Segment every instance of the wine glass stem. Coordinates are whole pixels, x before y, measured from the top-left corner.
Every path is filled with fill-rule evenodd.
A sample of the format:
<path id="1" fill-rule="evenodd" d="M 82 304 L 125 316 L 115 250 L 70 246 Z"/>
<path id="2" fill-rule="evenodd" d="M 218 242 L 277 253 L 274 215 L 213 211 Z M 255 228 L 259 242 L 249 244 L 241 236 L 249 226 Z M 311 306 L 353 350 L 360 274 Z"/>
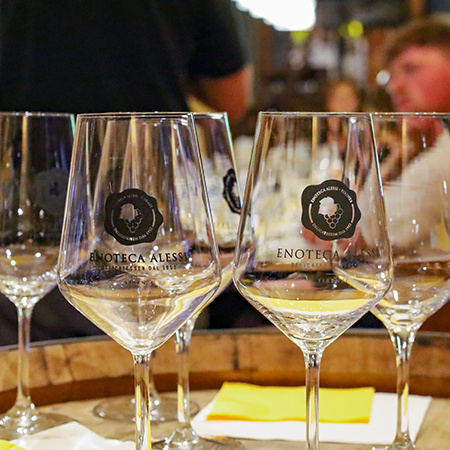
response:
<path id="1" fill-rule="evenodd" d="M 29 302 L 25 304 L 20 303 L 17 307 L 18 317 L 18 382 L 17 395 L 14 407 L 15 409 L 24 413 L 28 410 L 34 410 L 35 407 L 31 400 L 30 389 L 30 374 L 29 370 L 30 348 L 30 325 L 34 302 Z"/>
<path id="2" fill-rule="evenodd" d="M 178 418 L 179 426 L 184 427 L 190 426 L 190 397 L 189 374 L 189 347 L 193 330 L 195 323 L 196 317 L 193 317 L 186 322 L 176 333 L 175 337 L 176 349 L 178 361 L 178 381 L 177 385 L 178 403 Z"/>
<path id="3" fill-rule="evenodd" d="M 307 426 L 306 431 L 306 450 L 319 450 L 319 435 L 318 431 L 319 425 L 319 386 L 320 364 L 323 350 L 316 350 L 312 351 L 305 351 L 304 353 L 306 374 L 306 422 Z"/>
<path id="4" fill-rule="evenodd" d="M 161 402 L 161 400 L 158 392 L 156 388 L 155 382 L 153 376 L 152 369 L 149 365 L 149 386 L 151 398 L 151 402 L 152 408 L 157 407 Z"/>
<path id="5" fill-rule="evenodd" d="M 408 402 L 409 386 L 410 356 L 417 329 L 408 328 L 406 329 L 391 330 L 391 339 L 394 345 L 396 356 L 397 378 L 397 428 L 395 442 L 400 448 L 413 448 L 409 433 Z"/>
<path id="6" fill-rule="evenodd" d="M 150 384 L 149 380 L 150 372 L 149 370 L 151 354 L 138 354 L 133 355 L 134 361 L 135 388 L 136 408 L 135 424 L 136 428 L 136 450 L 146 450 L 151 449 L 150 414 L 151 401 L 150 396 Z"/>

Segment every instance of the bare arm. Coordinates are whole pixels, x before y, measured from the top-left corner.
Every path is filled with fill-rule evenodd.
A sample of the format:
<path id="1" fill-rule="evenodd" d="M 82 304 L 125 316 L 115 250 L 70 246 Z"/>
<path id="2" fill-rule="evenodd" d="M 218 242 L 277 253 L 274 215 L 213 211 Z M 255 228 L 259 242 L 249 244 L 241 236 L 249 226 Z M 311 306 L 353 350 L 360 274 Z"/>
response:
<path id="1" fill-rule="evenodd" d="M 251 103 L 251 98 L 253 78 L 253 69 L 251 65 L 247 65 L 239 71 L 223 77 L 217 78 L 202 78 L 197 80 L 197 90 L 196 94 L 199 99 L 215 110 L 221 112 L 227 112 L 231 123 L 238 121 L 243 117 Z"/>

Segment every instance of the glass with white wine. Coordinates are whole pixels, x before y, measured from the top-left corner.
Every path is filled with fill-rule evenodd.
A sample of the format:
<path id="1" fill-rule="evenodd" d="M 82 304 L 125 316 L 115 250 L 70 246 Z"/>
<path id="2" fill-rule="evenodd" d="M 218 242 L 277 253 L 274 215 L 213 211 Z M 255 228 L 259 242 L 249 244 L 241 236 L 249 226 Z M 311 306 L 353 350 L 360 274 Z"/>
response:
<path id="1" fill-rule="evenodd" d="M 408 416 L 409 364 L 412 347 L 418 330 L 425 320 L 442 307 L 450 298 L 450 115 L 446 114 L 387 113 L 373 115 L 377 145 L 380 156 L 380 166 L 385 195 L 385 202 L 394 263 L 394 281 L 392 291 L 372 310 L 389 331 L 395 349 L 397 370 L 397 430 L 394 442 L 386 448 L 393 450 L 412 450 L 416 448 L 409 434 Z"/>
<path id="2" fill-rule="evenodd" d="M 135 366 L 136 426 L 136 450 L 151 448 L 149 366 L 151 353 L 170 338 L 215 293 L 221 282 L 220 265 L 192 114 L 176 113 L 121 113 L 78 116 L 62 241 L 58 266 L 58 281 L 61 291 L 68 301 L 100 328 L 133 354 Z"/>
<path id="3" fill-rule="evenodd" d="M 307 411 L 306 450 L 319 449 L 318 418 L 318 398 L 320 361 L 324 349 L 383 298 L 392 284 L 392 261 L 387 229 L 380 176 L 370 116 L 365 114 L 278 113 L 262 112 L 259 116 L 243 201 L 233 275 L 236 286 L 240 293 L 303 351 L 306 367 Z"/>
<path id="4" fill-rule="evenodd" d="M 75 118 L 70 114 L 27 112 L 0 113 L 0 291 L 16 306 L 18 314 L 18 381 L 17 396 L 13 407 L 0 417 L 0 439 L 11 440 L 32 434 L 71 421 L 65 416 L 38 411 L 31 398 L 29 357 L 30 347 L 30 323 L 34 305 L 56 286 L 56 267 L 60 242 L 75 123 Z"/>

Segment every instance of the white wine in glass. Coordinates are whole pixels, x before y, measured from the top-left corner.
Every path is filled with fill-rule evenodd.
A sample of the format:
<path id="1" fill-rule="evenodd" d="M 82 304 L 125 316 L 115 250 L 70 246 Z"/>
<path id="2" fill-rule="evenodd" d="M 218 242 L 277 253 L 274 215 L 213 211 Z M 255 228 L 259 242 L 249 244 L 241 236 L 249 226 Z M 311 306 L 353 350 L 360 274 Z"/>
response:
<path id="1" fill-rule="evenodd" d="M 16 306 L 18 314 L 18 383 L 17 396 L 13 407 L 0 417 L 0 439 L 10 440 L 20 438 L 72 420 L 56 414 L 44 413 L 37 409 L 31 399 L 29 358 L 30 344 L 30 322 L 34 305 L 56 286 L 56 267 L 60 242 L 75 123 L 74 115 L 65 114 L 29 112 L 25 113 L 0 113 L 0 291 Z"/>
<path id="2" fill-rule="evenodd" d="M 397 372 L 397 429 L 394 441 L 391 445 L 383 448 L 394 450 L 416 450 L 409 433 L 408 406 L 409 380 L 409 364 L 412 347 L 418 330 L 425 320 L 433 314 L 450 299 L 450 193 L 448 189 L 450 182 L 450 114 L 439 114 L 398 113 L 394 114 L 377 114 L 373 116 L 377 144 L 380 154 L 380 166 L 385 195 L 385 201 L 394 262 L 394 281 L 392 290 L 372 311 L 381 320 L 388 330 L 395 349 Z"/>
<path id="3" fill-rule="evenodd" d="M 151 448 L 150 423 L 150 393 L 149 364 L 152 351 L 164 343 L 193 315 L 206 303 L 219 287 L 221 278 L 218 254 L 192 115 L 181 113 L 122 113 L 78 116 L 62 241 L 58 269 L 58 281 L 61 291 L 68 301 L 100 328 L 133 354 L 135 364 L 136 428 L 136 450 Z"/>
<path id="4" fill-rule="evenodd" d="M 226 113 L 213 113 L 205 114 L 195 113 L 194 118 L 204 170 L 206 184 L 209 196 L 221 266 L 222 280 L 220 287 L 211 301 L 225 289 L 231 281 L 232 273 L 231 265 L 234 253 L 241 205 L 230 130 Z M 210 450 L 221 449 L 240 450 L 244 448 L 237 440 L 223 437 L 203 437 L 198 435 L 191 425 L 191 410 L 189 378 L 189 347 L 192 333 L 198 316 L 193 316 L 176 332 L 176 348 L 178 359 L 178 423 L 173 433 L 164 441 L 156 445 L 155 449 L 172 450 Z"/>
<path id="5" fill-rule="evenodd" d="M 363 114 L 277 113 L 261 112 L 259 116 L 243 201 L 233 276 L 236 287 L 243 296 L 302 350 L 305 359 L 307 400 L 306 449 L 315 450 L 319 449 L 318 418 L 319 370 L 323 350 L 383 298 L 392 283 L 392 262 L 377 157 L 373 137 L 371 116 Z"/>

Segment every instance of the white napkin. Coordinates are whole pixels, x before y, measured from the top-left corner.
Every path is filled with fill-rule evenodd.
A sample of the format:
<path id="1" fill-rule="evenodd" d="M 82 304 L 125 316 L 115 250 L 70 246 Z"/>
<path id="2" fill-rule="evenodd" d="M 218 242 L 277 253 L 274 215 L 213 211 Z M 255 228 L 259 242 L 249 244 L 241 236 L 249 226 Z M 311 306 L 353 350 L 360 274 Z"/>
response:
<path id="1" fill-rule="evenodd" d="M 120 450 L 135 450 L 135 442 L 125 442 L 101 437 L 86 427 L 77 422 L 70 422 L 26 437 L 11 442 L 27 450 Z"/>
<path id="2" fill-rule="evenodd" d="M 330 442 L 364 444 L 390 444 L 394 439 L 396 432 L 396 420 L 397 398 L 396 394 L 375 393 L 372 402 L 371 416 L 369 424 L 337 423 L 320 423 L 319 430 L 319 438 L 321 442 Z M 207 416 L 213 405 L 213 401 L 196 415 L 191 424 L 199 435 L 206 436 L 224 436 L 245 439 L 270 440 L 305 441 L 306 437 L 306 429 L 305 422 L 293 421 L 265 422 L 207 420 Z M 411 439 L 415 440 L 424 417 L 432 398 L 409 395 L 409 422 Z"/>

